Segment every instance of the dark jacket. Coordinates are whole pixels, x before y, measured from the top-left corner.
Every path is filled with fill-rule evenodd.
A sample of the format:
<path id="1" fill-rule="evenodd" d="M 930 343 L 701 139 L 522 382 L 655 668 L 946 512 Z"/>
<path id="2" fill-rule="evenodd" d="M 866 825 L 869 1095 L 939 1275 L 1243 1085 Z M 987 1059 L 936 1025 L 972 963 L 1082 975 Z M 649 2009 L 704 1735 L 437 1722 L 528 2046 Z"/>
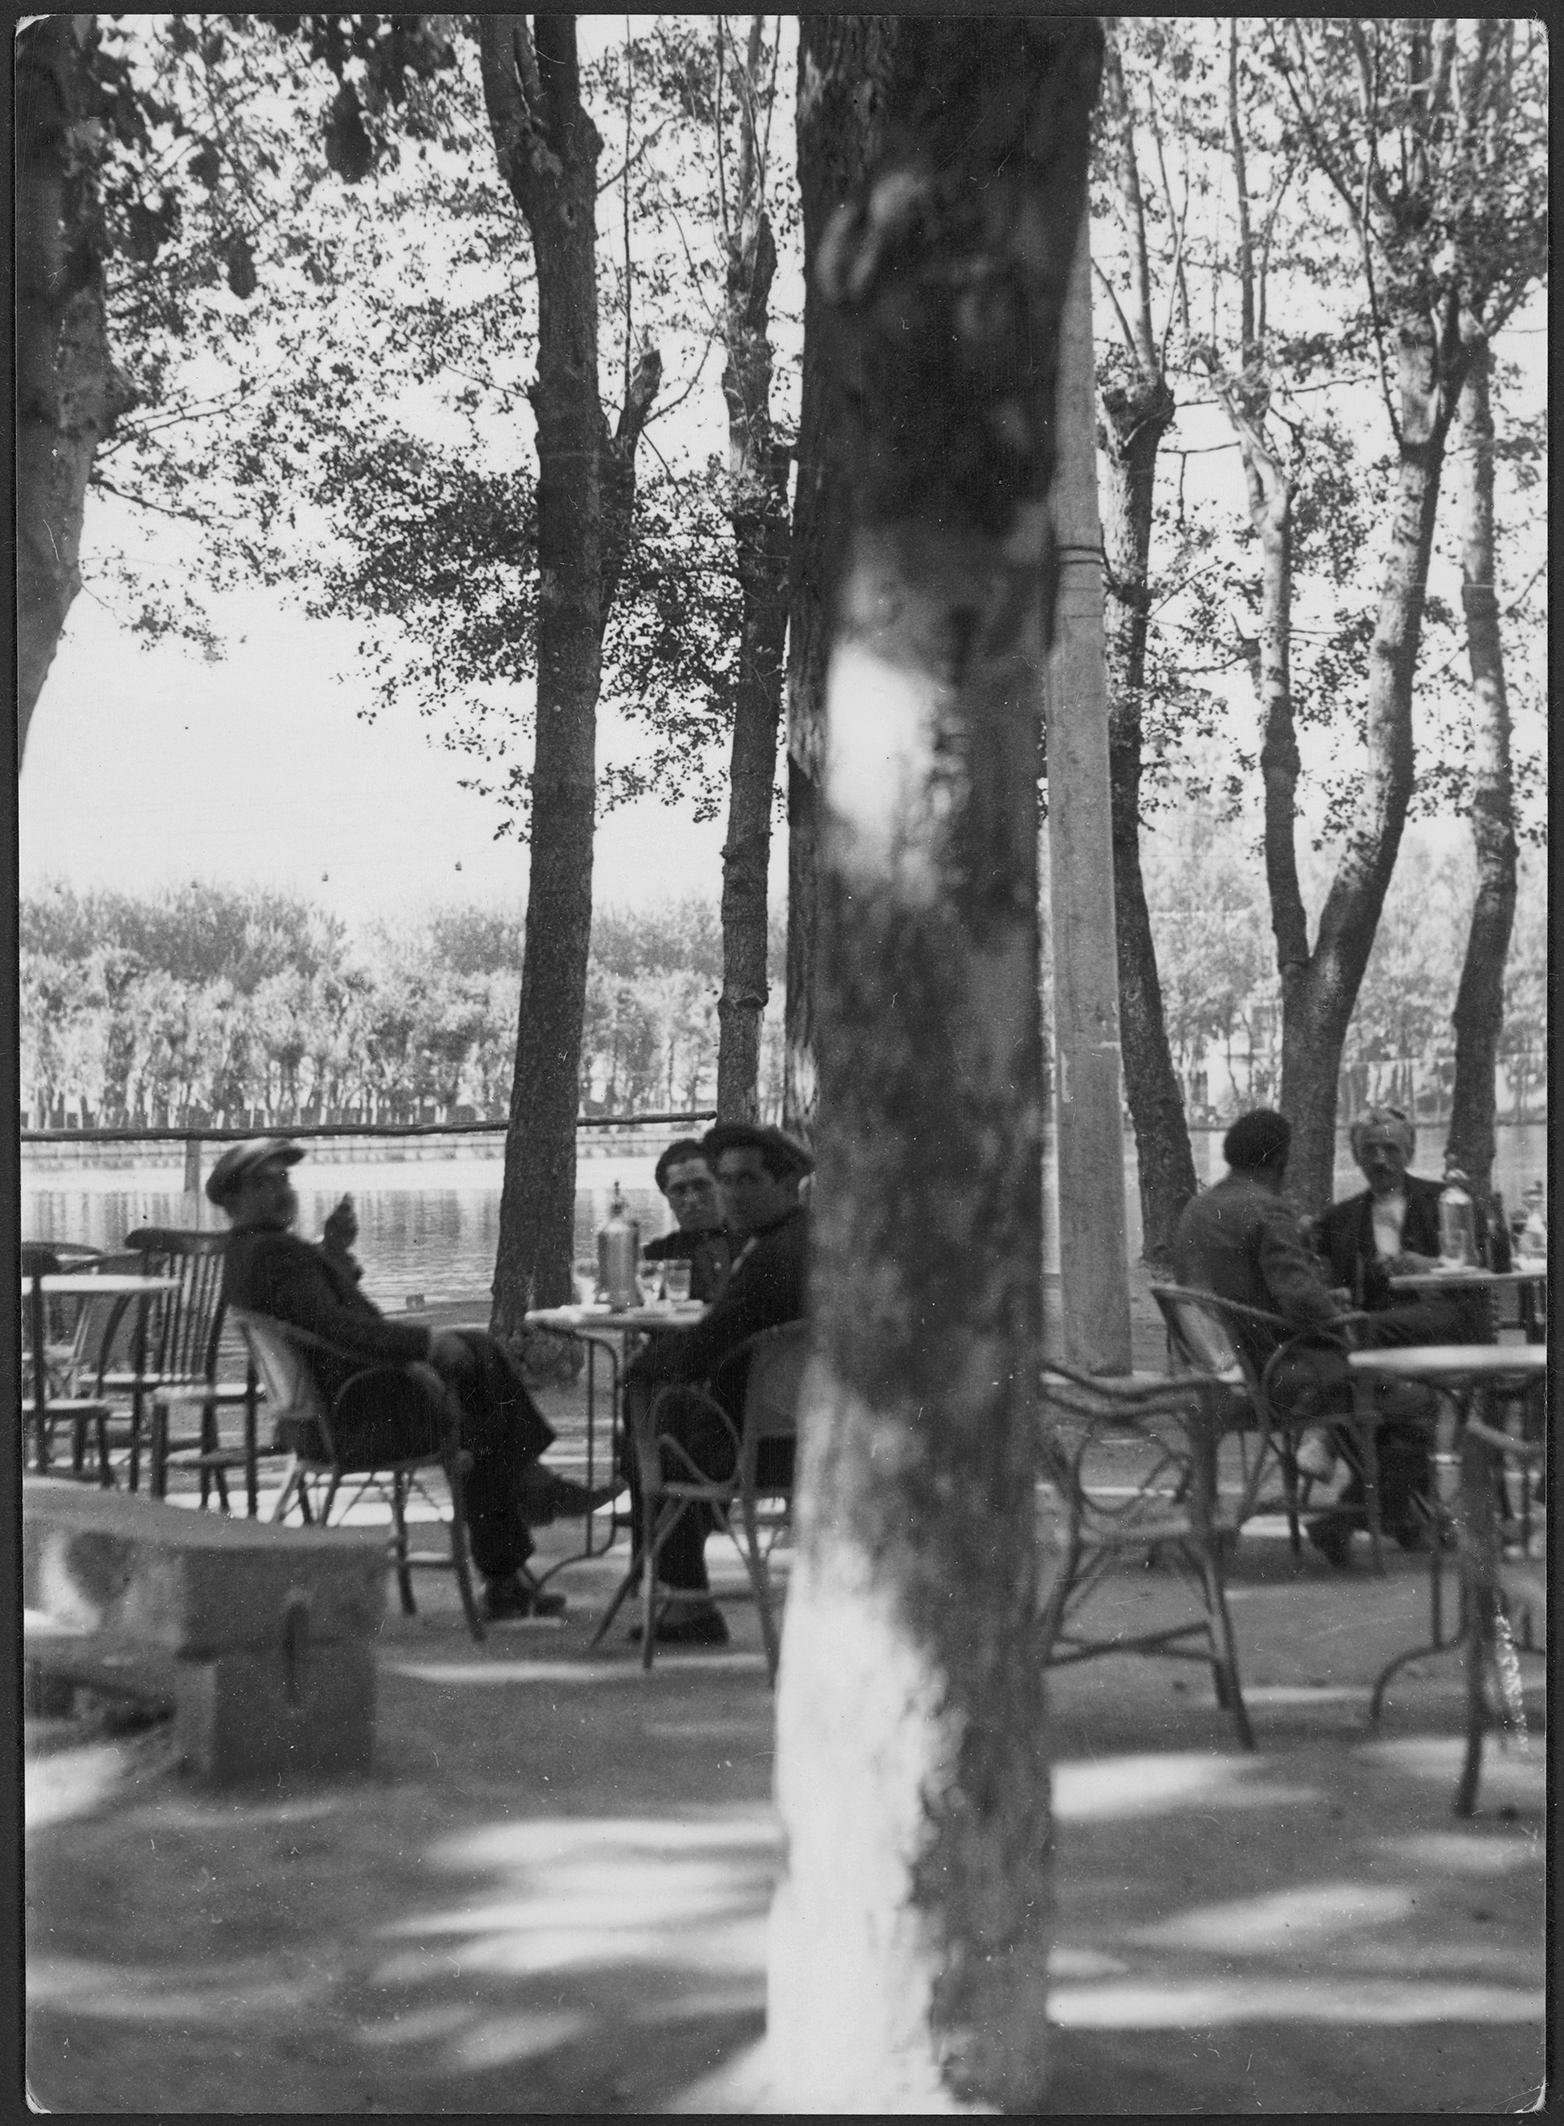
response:
<path id="1" fill-rule="evenodd" d="M 733 1250 L 732 1242 L 725 1228 L 692 1231 L 677 1228 L 649 1243 L 642 1249 L 643 1259 L 653 1262 L 684 1258 L 691 1262 L 690 1297 L 704 1302 L 713 1299 L 720 1290 L 728 1271 Z"/>
<path id="2" fill-rule="evenodd" d="M 1350 1291 L 1354 1307 L 1379 1308 L 1391 1303 L 1386 1270 L 1377 1257 L 1372 1212 L 1372 1192 L 1365 1190 L 1332 1206 L 1319 1221 L 1316 1244 L 1330 1283 Z M 1435 1258 L 1439 1253 L 1439 1183 L 1408 1174 L 1404 1178 L 1406 1208 L 1402 1236 L 1402 1249 Z"/>
<path id="3" fill-rule="evenodd" d="M 371 1365 L 399 1366 L 428 1359 L 432 1334 L 425 1326 L 388 1320 L 360 1289 L 347 1268 L 319 1247 L 286 1230 L 238 1226 L 230 1235 L 225 1254 L 223 1297 L 227 1304 L 264 1314 L 320 1337 L 334 1349 L 311 1354 L 310 1369 L 323 1393 L 332 1398 L 353 1373 Z"/>
<path id="4" fill-rule="evenodd" d="M 1312 1327 L 1329 1328 L 1341 1311 L 1328 1291 L 1316 1263 L 1303 1244 L 1296 1210 L 1285 1200 L 1246 1175 L 1231 1173 L 1189 1202 L 1180 1217 L 1174 1237 L 1175 1276 L 1180 1284 L 1280 1316 L 1292 1332 Z M 1254 1364 L 1262 1365 L 1281 1338 L 1236 1332 Z"/>
<path id="5" fill-rule="evenodd" d="M 728 1358 L 757 1331 L 801 1318 L 806 1308 L 808 1218 L 801 1205 L 746 1243 L 734 1260 L 726 1284 L 704 1318 L 687 1329 L 657 1333 L 627 1369 L 627 1377 L 651 1383 L 711 1381 Z"/>

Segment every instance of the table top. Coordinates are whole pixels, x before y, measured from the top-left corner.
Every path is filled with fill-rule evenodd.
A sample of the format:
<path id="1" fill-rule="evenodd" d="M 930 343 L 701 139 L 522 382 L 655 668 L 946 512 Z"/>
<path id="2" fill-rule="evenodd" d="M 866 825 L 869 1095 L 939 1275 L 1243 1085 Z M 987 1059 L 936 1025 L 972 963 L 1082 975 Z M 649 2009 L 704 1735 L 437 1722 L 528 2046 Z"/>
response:
<path id="1" fill-rule="evenodd" d="M 1450 1345 L 1419 1345 L 1347 1352 L 1348 1364 L 1354 1371 L 1384 1374 L 1405 1379 L 1437 1381 L 1532 1375 L 1545 1371 L 1547 1363 L 1546 1345 Z"/>
<path id="2" fill-rule="evenodd" d="M 525 1318 L 529 1325 L 585 1333 L 593 1330 L 652 1329 L 686 1328 L 703 1319 L 707 1307 L 700 1301 L 655 1305 L 638 1304 L 626 1307 L 576 1304 L 530 1310 Z"/>
<path id="3" fill-rule="evenodd" d="M 1430 1290 L 1451 1286 L 1472 1286 L 1503 1288 L 1546 1282 L 1548 1273 L 1546 1259 L 1527 1266 L 1501 1272 L 1473 1266 L 1395 1274 L 1389 1278 L 1390 1288 L 1395 1291 Z"/>
<path id="4" fill-rule="evenodd" d="M 178 1290 L 181 1282 L 178 1277 L 117 1273 L 62 1272 L 20 1278 L 23 1292 L 37 1287 L 47 1296 L 111 1297 Z"/>

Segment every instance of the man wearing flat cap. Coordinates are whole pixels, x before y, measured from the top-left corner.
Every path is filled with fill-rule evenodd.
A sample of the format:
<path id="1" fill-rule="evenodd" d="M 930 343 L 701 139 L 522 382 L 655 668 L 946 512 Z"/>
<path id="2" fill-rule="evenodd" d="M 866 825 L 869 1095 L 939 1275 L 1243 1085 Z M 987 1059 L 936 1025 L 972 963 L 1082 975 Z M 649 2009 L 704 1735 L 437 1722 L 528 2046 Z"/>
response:
<path id="1" fill-rule="evenodd" d="M 1281 1196 L 1292 1136 L 1290 1124 L 1277 1112 L 1263 1108 L 1240 1117 L 1223 1139 L 1227 1176 L 1190 1201 L 1181 1215 L 1174 1239 L 1175 1275 L 1180 1283 L 1283 1318 L 1290 1334 L 1312 1330 L 1318 1334 L 1296 1349 L 1271 1385 L 1282 1409 L 1328 1417 L 1350 1413 L 1354 1399 L 1343 1314 L 1301 1236 L 1296 1215 Z M 1375 1434 L 1383 1526 L 1407 1548 L 1424 1543 L 1430 1514 L 1427 1417 L 1432 1407 L 1421 1391 L 1391 1387 L 1379 1398 L 1386 1413 Z M 1334 1443 L 1351 1464 L 1350 1480 L 1332 1509 L 1309 1523 L 1309 1538 L 1334 1566 L 1346 1566 L 1352 1533 L 1365 1525 L 1363 1476 L 1351 1459 L 1355 1442 L 1347 1427 L 1335 1428 Z M 1411 1305 L 1356 1327 L 1359 1348 L 1433 1341 L 1437 1310 Z M 1258 1329 L 1244 1324 L 1233 1330 L 1258 1371 L 1278 1345 Z"/>
<path id="2" fill-rule="evenodd" d="M 808 1149 L 776 1127 L 724 1122 L 707 1133 L 702 1149 L 718 1180 L 728 1231 L 737 1250 L 725 1284 L 704 1318 L 687 1329 L 658 1332 L 625 1370 L 626 1424 L 634 1426 L 658 1390 L 672 1383 L 702 1385 L 738 1424 L 742 1421 L 746 1366 L 740 1347 L 758 1331 L 801 1318 L 805 1311 L 808 1229 L 799 1188 L 814 1166 Z M 660 1595 L 655 1630 L 659 1644 L 713 1646 L 727 1642 L 726 1624 L 710 1596 L 703 1549 L 714 1522 L 708 1509 L 695 1507 L 681 1515 L 658 1558 Z M 693 1402 L 686 1408 L 665 1405 L 658 1421 L 703 1471 L 715 1478 L 731 1472 L 734 1440 L 709 1411 Z M 792 1442 L 768 1442 L 762 1452 L 791 1456 Z M 762 1477 L 787 1474 L 767 1465 Z M 638 1480 L 632 1464 L 631 1487 L 638 1492 Z M 636 1527 L 640 1528 L 640 1501 L 636 1497 Z"/>
<path id="3" fill-rule="evenodd" d="M 560 1615 L 563 1599 L 542 1590 L 525 1570 L 532 1547 L 530 1529 L 562 1514 L 590 1512 L 613 1496 L 616 1486 L 590 1492 L 542 1467 L 539 1459 L 554 1438 L 506 1350 L 483 1332 L 441 1330 L 388 1320 L 359 1288 L 357 1267 L 347 1251 L 357 1230 L 347 1198 L 332 1215 L 324 1243 L 314 1246 L 291 1231 L 300 1206 L 288 1170 L 305 1156 L 301 1146 L 282 1138 L 257 1138 L 231 1146 L 217 1160 L 205 1186 L 207 1197 L 225 1211 L 233 1227 L 225 1250 L 224 1299 L 232 1305 L 298 1328 L 330 1348 L 309 1348 L 307 1363 L 321 1393 L 329 1399 L 366 1366 L 431 1367 L 459 1404 L 461 1444 L 473 1457 L 466 1489 L 467 1521 L 474 1560 L 486 1582 L 485 1613 L 494 1621 Z"/>

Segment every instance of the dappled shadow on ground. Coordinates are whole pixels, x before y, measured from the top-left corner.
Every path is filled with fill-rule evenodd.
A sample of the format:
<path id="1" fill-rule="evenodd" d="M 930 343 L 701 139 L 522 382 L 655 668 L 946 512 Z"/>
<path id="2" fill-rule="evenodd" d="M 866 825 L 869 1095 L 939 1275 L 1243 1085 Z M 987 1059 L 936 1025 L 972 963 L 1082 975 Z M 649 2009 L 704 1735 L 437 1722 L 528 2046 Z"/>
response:
<path id="1" fill-rule="evenodd" d="M 206 1795 L 170 1775 L 161 1734 L 59 1753 L 34 1763 L 29 1856 L 29 2064 L 37 2100 L 53 2109 L 97 2111 L 631 2112 L 713 2107 L 762 2034 L 765 1920 L 781 1852 L 770 1796 L 773 1715 L 752 1610 L 731 1604 L 736 1644 L 721 1656 L 667 1657 L 646 1677 L 627 1644 L 587 1657 L 590 1616 L 618 1567 L 577 1574 L 568 1624 L 467 1639 L 441 1575 L 417 1619 L 390 1618 L 380 1643 L 379 1769 L 372 1780 L 293 1793 Z M 1542 1747 L 1490 1754 L 1477 1818 L 1453 1819 L 1460 1677 L 1448 1658 L 1410 1670 L 1379 1733 L 1364 1723 L 1367 1680 L 1426 1626 L 1426 1581 L 1407 1559 L 1384 1581 L 1292 1568 L 1253 1548 L 1234 1574 L 1234 1610 L 1260 1750 L 1239 1752 L 1202 1669 L 1117 1657 L 1050 1677 L 1057 1813 L 1053 2112 L 1119 2114 L 1236 2111 L 1521 2109 L 1541 2077 Z M 1168 1573 L 1125 1574 L 1103 1599 L 1128 1622 L 1171 1598 Z"/>

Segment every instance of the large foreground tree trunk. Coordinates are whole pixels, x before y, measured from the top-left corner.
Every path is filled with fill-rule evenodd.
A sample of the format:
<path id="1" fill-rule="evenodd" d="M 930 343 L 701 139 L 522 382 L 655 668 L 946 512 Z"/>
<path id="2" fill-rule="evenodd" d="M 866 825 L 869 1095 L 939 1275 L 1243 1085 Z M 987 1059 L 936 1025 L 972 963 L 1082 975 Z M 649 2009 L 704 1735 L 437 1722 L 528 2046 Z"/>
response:
<path id="1" fill-rule="evenodd" d="M 721 1120 L 757 1120 L 762 1015 L 767 1001 L 768 877 L 789 573 L 788 450 L 773 435 L 770 408 L 769 296 L 776 263 L 775 243 L 765 203 L 765 172 L 756 127 L 763 49 L 763 18 L 754 17 L 746 60 L 738 74 L 740 149 L 737 186 L 725 234 L 726 264 L 724 395 L 728 406 L 730 505 L 742 599 L 739 675 L 732 736 L 728 822 L 723 852 L 723 982 L 719 1002 L 717 1109 Z"/>
<path id="2" fill-rule="evenodd" d="M 531 854 L 516 1062 L 506 1144 L 492 1318 L 496 1333 L 515 1333 L 530 1305 L 558 1304 L 571 1296 L 579 1065 L 591 920 L 596 722 L 602 631 L 629 523 L 635 442 L 660 373 L 655 356 L 644 356 L 613 442 L 608 440 L 599 394 L 594 200 L 600 139 L 581 102 L 574 17 L 539 15 L 534 37 L 523 16 L 477 18 L 483 87 L 499 168 L 529 227 L 538 285 L 538 363 L 532 402 L 536 419 L 539 594 L 536 651 L 536 745 L 531 787 Z"/>
<path id="3" fill-rule="evenodd" d="M 1491 356 L 1485 338 L 1470 339 L 1471 361 L 1460 401 L 1462 595 L 1471 674 L 1473 755 L 1470 812 L 1476 863 L 1476 890 L 1464 962 L 1454 1010 L 1455 1072 L 1447 1157 L 1467 1173 L 1482 1197 L 1490 1191 L 1495 1144 L 1496 1065 L 1503 1020 L 1504 979 L 1516 903 L 1516 848 L 1510 754 L 1510 725 L 1498 607 L 1494 534 L 1494 433 L 1490 399 Z"/>
<path id="4" fill-rule="evenodd" d="M 768 2058 L 778 2108 L 836 2112 L 1036 2111 L 1045 2088 L 1050 1823 L 1043 1689 L 1035 1642 L 1035 1433 L 1040 1363 L 1042 1098 L 1037 855 L 1042 682 L 1055 573 L 1049 528 L 1058 333 L 1084 192 L 1087 132 L 1101 49 L 1095 22 L 887 18 L 884 148 L 819 253 L 816 278 L 853 419 L 855 522 L 830 673 L 818 1008 L 820 1088 L 813 1295 L 815 1351 L 805 1400 L 798 1533 L 779 1692 L 778 1787 L 789 1857 L 773 1920 Z"/>
<path id="5" fill-rule="evenodd" d="M 820 801 L 826 682 L 835 587 L 840 584 L 850 511 L 843 407 L 838 382 L 826 358 L 821 300 L 814 267 L 824 231 L 862 175 L 883 115 L 888 18 L 881 16 L 808 14 L 800 18 L 796 122 L 805 270 L 804 344 L 789 594 L 787 697 L 788 892 L 784 1068 L 784 1122 L 789 1129 L 811 1137 L 817 1101 L 816 991 Z"/>
<path id="6" fill-rule="evenodd" d="M 63 14 L 38 16 L 17 33 L 15 51 L 16 311 L 17 765 L 21 765 L 30 722 L 80 584 L 79 555 L 85 496 L 96 451 L 133 398 L 111 361 L 105 318 L 104 231 L 99 182 L 103 122 L 93 64 L 99 41 L 96 16 Z"/>

